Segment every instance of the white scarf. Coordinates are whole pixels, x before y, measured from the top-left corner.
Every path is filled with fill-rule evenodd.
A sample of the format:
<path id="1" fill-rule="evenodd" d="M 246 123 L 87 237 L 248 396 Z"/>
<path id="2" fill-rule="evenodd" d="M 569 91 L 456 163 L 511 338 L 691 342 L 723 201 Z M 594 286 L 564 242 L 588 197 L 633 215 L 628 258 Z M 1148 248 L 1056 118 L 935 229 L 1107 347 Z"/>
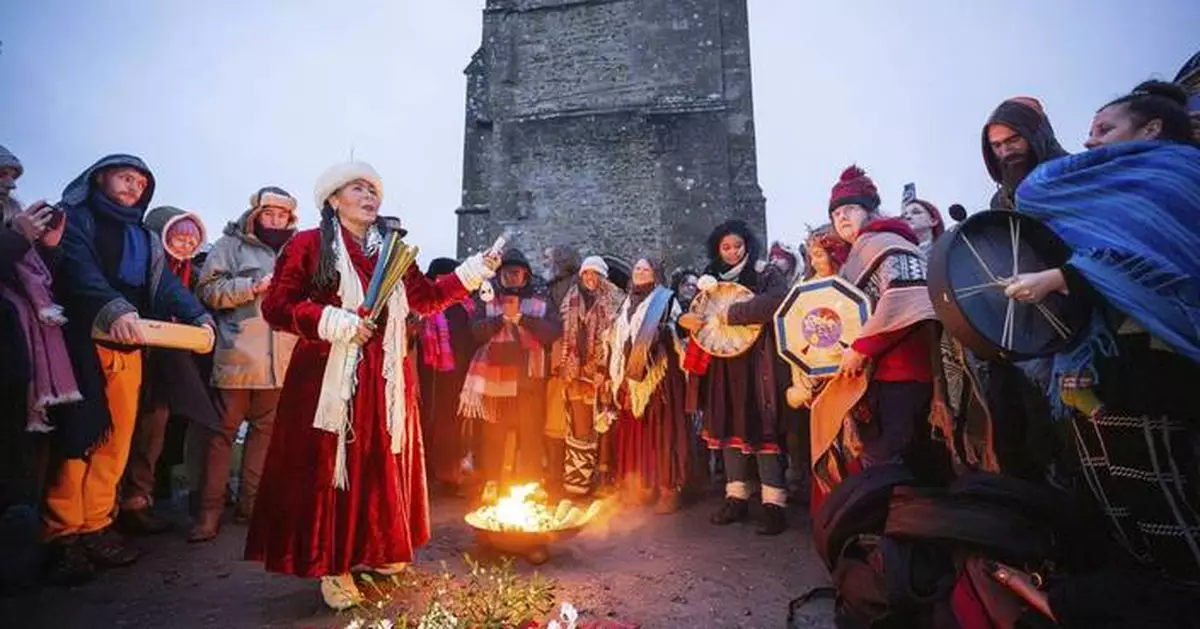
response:
<path id="1" fill-rule="evenodd" d="M 630 309 L 631 303 L 629 298 L 625 299 L 620 312 L 614 323 L 610 342 L 609 363 L 610 381 L 613 393 L 616 394 L 624 379 L 626 360 L 624 349 L 630 338 L 639 331 L 646 315 L 650 300 L 648 295 L 631 314 Z"/>
<path id="2" fill-rule="evenodd" d="M 338 440 L 334 472 L 334 488 L 348 489 L 348 473 L 346 459 L 347 437 L 353 430 L 350 410 L 357 383 L 356 375 L 361 349 L 356 343 L 331 340 L 331 348 L 323 376 L 313 427 L 337 434 Z M 385 385 L 387 423 L 392 454 L 398 454 L 404 445 L 406 420 L 405 377 L 404 364 L 407 348 L 404 322 L 410 309 L 402 281 L 387 300 L 388 312 L 383 340 L 384 356 L 383 374 Z M 344 310 L 356 313 L 365 298 L 363 286 L 347 252 L 341 226 L 336 226 L 334 248 L 335 266 L 339 276 L 338 293 Z M 368 252 L 376 250 L 383 239 L 373 226 L 368 232 L 365 245 Z"/>
<path id="3" fill-rule="evenodd" d="M 741 274 L 749 260 L 750 256 L 747 254 L 741 261 L 719 276 L 722 281 L 735 282 Z"/>

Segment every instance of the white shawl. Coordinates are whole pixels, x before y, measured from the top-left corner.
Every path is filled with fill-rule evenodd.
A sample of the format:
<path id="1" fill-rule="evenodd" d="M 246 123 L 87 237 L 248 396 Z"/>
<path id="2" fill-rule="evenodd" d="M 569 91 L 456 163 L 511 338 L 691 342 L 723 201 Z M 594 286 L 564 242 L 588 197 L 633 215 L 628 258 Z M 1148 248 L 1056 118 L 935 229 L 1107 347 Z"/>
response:
<path id="1" fill-rule="evenodd" d="M 339 277 L 338 293 L 342 304 L 341 308 L 326 306 L 319 325 L 320 336 L 332 344 L 322 381 L 313 427 L 336 434 L 338 438 L 334 472 L 334 488 L 348 489 L 346 454 L 347 439 L 353 432 L 353 420 L 350 413 L 357 383 L 357 370 L 361 348 L 352 341 L 359 319 L 355 316 L 365 297 L 363 286 L 347 252 L 341 228 L 335 230 L 336 236 L 334 246 L 335 264 Z M 392 454 L 398 454 L 404 445 L 406 420 L 405 376 L 404 363 L 407 350 L 405 328 L 409 307 L 403 283 L 401 281 L 387 300 L 388 313 L 383 340 L 384 356 L 383 374 L 385 385 L 387 422 Z M 368 232 L 365 245 L 369 254 L 379 249 L 383 238 L 373 226 Z"/>

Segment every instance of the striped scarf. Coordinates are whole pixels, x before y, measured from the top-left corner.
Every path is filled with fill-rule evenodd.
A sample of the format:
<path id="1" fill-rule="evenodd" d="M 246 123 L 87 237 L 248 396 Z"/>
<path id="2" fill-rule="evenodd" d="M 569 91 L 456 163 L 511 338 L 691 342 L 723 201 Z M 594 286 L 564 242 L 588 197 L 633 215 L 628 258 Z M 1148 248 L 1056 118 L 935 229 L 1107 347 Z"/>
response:
<path id="1" fill-rule="evenodd" d="M 606 371 L 607 350 L 605 341 L 617 315 L 623 296 L 618 287 L 604 279 L 594 293 L 594 300 L 591 308 L 587 308 L 578 283 L 570 289 L 563 303 L 561 313 L 563 321 L 563 341 L 555 361 L 560 369 L 559 375 L 568 382 L 601 378 Z M 580 340 L 581 331 L 584 337 Z"/>
<path id="2" fill-rule="evenodd" d="M 444 373 L 453 372 L 457 367 L 453 350 L 450 342 L 451 338 L 448 321 L 444 311 L 423 319 L 420 331 L 421 354 L 423 364 L 435 372 Z M 460 304 L 466 311 L 469 317 L 473 315 L 475 307 L 474 301 L 468 298 Z"/>
<path id="3" fill-rule="evenodd" d="M 489 422 L 496 422 L 502 417 L 505 403 L 516 402 L 523 366 L 529 379 L 541 380 L 545 378 L 545 350 L 533 334 L 520 325 L 504 322 L 498 332 L 477 351 L 469 367 L 460 396 L 459 414 L 469 419 L 482 419 Z M 523 317 L 543 318 L 546 313 L 546 302 L 535 297 L 521 300 L 520 310 Z M 488 318 L 497 318 L 503 315 L 502 304 L 497 300 L 487 304 L 485 313 Z"/>

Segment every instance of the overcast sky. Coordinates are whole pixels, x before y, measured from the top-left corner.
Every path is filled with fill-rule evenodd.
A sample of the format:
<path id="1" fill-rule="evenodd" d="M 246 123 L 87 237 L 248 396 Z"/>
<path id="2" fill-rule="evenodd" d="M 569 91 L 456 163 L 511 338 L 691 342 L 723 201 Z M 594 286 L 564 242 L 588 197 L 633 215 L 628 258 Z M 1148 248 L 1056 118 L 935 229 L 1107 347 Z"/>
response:
<path id="1" fill-rule="evenodd" d="M 159 181 L 155 202 L 195 209 L 206 219 L 212 239 L 222 224 L 244 211 L 249 194 L 262 185 L 281 185 L 300 198 L 305 226 L 316 224 L 311 188 L 321 170 L 351 153 L 375 165 L 385 179 L 385 211 L 405 219 L 426 260 L 455 252 L 455 214 L 460 199 L 465 65 L 479 44 L 483 0 L 292 0 L 283 3 L 240 0 L 0 0 L 0 143 L 17 153 L 27 166 L 18 192 L 26 202 L 42 197 L 57 199 L 65 183 L 106 152 L 132 152 L 147 159 Z M 895 211 L 904 182 L 916 181 L 919 194 L 943 208 L 954 202 L 981 208 L 993 191 L 980 157 L 980 127 L 993 106 L 1010 95 L 1032 95 L 1041 99 L 1066 149 L 1079 151 L 1093 111 L 1148 77 L 1170 78 L 1200 45 L 1200 3 L 1193 0 L 1074 0 L 989 2 L 859 0 L 749 0 L 759 168 L 772 238 L 798 241 L 807 224 L 825 221 L 829 190 L 842 168 L 855 160 L 878 182 L 886 210 Z"/>

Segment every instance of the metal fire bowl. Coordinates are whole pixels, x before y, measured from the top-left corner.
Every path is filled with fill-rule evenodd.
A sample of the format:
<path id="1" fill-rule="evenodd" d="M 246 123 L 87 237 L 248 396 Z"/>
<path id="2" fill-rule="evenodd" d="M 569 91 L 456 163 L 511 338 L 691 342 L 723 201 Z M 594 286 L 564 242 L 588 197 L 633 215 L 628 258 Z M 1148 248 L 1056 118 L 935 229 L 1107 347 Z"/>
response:
<path id="1" fill-rule="evenodd" d="M 463 518 L 476 532 L 477 540 L 483 544 L 502 553 L 524 557 L 535 564 L 544 563 L 548 558 L 547 548 L 553 544 L 567 540 L 575 536 L 584 528 L 584 523 L 565 528 L 543 531 L 497 530 L 489 528 L 472 512 Z"/>

